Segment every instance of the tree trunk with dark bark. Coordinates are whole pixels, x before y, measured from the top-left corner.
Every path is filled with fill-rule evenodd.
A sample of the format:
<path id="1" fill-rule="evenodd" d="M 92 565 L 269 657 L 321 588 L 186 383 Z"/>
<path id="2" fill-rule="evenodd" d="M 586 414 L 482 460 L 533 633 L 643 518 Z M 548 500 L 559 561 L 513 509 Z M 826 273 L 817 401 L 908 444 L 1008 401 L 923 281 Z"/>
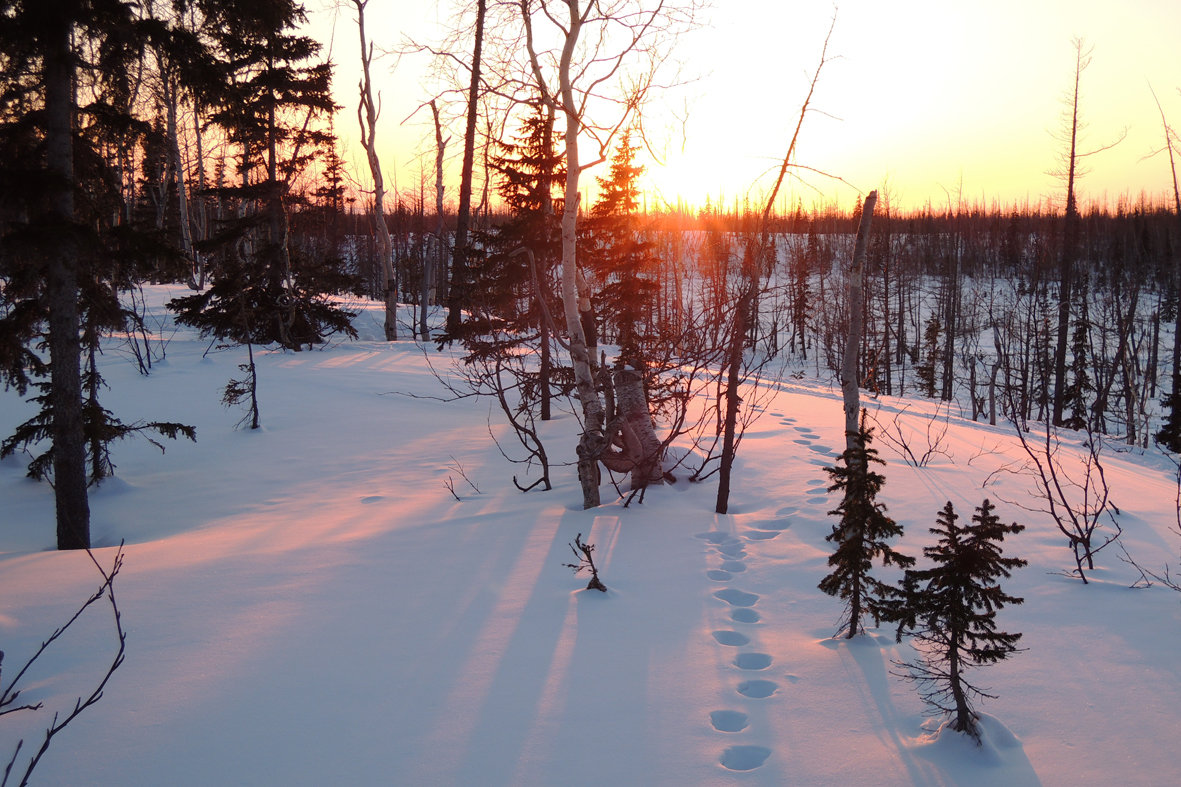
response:
<path id="1" fill-rule="evenodd" d="M 74 107 L 74 64 L 71 37 L 71 14 L 63 13 L 56 17 L 57 24 L 47 39 L 44 66 L 47 166 L 53 178 L 48 204 L 50 220 L 58 227 L 58 238 L 47 264 L 46 294 L 49 312 L 49 345 L 51 361 L 51 381 L 54 485 L 58 549 L 82 549 L 90 547 L 90 535 L 86 464 L 82 411 L 81 361 L 78 273 L 78 250 L 73 229 L 74 215 L 73 121 Z"/>
<path id="2" fill-rule="evenodd" d="M 448 334 L 454 334 L 462 323 L 461 310 L 467 297 L 468 271 L 468 238 L 474 162 L 474 152 L 485 14 L 487 0 L 477 0 L 475 39 L 468 98 L 464 151 L 459 198 L 451 280 L 446 325 Z"/>

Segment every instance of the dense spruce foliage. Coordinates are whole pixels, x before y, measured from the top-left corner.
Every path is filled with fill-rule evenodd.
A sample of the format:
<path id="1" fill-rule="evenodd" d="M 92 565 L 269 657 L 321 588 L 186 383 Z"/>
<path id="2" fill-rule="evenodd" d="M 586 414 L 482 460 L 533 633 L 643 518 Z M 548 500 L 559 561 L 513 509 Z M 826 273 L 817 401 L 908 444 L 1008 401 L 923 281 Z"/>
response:
<path id="1" fill-rule="evenodd" d="M 915 559 L 892 548 L 887 541 L 903 536 L 903 527 L 886 514 L 886 506 L 876 499 L 885 482 L 884 476 L 871 468 L 872 464 L 885 465 L 871 446 L 872 430 L 866 427 L 863 413 L 860 429 L 854 438 L 853 446 L 842 453 L 839 465 L 825 469 L 833 482 L 827 490 L 842 494 L 841 504 L 828 513 L 840 519 L 826 539 L 837 546 L 827 563 L 833 570 L 820 581 L 818 589 L 847 602 L 846 618 L 842 622 L 848 639 L 865 630 L 861 619 L 866 615 L 872 616 L 876 622 L 892 619 L 891 604 L 898 596 L 896 588 L 871 574 L 874 561 L 903 568 L 914 565 Z"/>
<path id="2" fill-rule="evenodd" d="M 1004 525 L 994 512 L 994 507 L 987 498 L 977 509 L 969 525 L 962 526 L 950 500 L 940 512 L 931 533 L 938 537 L 935 545 L 923 548 L 933 567 L 906 571 L 897 612 L 899 640 L 905 632 L 913 632 L 920 655 L 919 661 L 904 664 L 903 676 L 919 685 L 922 698 L 936 711 L 950 715 L 950 727 L 980 741 L 980 728 L 972 699 L 976 697 L 992 697 L 965 678 L 968 668 L 996 663 L 1014 654 L 1022 634 L 999 631 L 995 615 L 1008 604 L 1021 604 L 1024 599 L 1004 593 L 997 580 L 1010 577 L 1011 570 L 1026 565 L 1024 560 L 1001 555 L 1004 537 L 1025 530 L 1020 524 Z"/>

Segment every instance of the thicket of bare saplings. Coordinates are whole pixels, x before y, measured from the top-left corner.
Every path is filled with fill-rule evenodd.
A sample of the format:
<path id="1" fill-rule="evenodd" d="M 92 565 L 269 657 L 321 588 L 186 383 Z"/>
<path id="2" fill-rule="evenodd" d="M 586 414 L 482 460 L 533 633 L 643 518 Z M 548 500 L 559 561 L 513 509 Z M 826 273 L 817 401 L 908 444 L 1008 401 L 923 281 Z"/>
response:
<path id="1" fill-rule="evenodd" d="M 1056 393 L 1064 398 L 1062 427 L 1101 432 L 1132 445 L 1149 446 L 1168 413 L 1161 410 L 1176 368 L 1181 224 L 1173 212 L 1154 206 L 1121 204 L 1111 211 L 1096 209 L 1084 215 L 1076 284 L 1072 297 L 1066 386 L 1055 391 L 1053 366 L 1058 290 L 1057 271 L 1062 218 L 1053 212 L 1028 209 L 969 209 L 901 215 L 880 208 L 875 218 L 861 308 L 864 318 L 860 377 L 863 388 L 879 394 L 920 396 L 954 403 L 965 417 L 996 423 L 998 419 L 1049 420 Z M 833 378 L 840 369 L 849 309 L 844 269 L 851 256 L 857 217 L 829 210 L 810 215 L 801 209 L 774 220 L 775 263 L 763 280 L 756 330 L 764 353 L 776 356 L 793 370 Z M 703 315 L 722 320 L 736 293 L 744 244 L 750 242 L 755 217 L 748 212 L 703 212 L 634 216 L 634 235 L 648 255 L 639 274 L 651 283 L 649 302 L 638 313 L 640 335 L 679 334 L 692 322 L 695 335 L 701 335 Z M 413 203 L 392 216 L 396 247 L 408 250 L 398 266 L 408 301 L 415 301 L 431 238 L 415 229 L 431 226 L 435 219 Z M 602 344 L 619 342 L 621 327 L 614 315 L 599 309 L 596 320 Z M 602 289 L 617 283 L 617 276 L 592 283 Z M 491 214 L 480 220 L 493 227 L 501 218 Z"/>

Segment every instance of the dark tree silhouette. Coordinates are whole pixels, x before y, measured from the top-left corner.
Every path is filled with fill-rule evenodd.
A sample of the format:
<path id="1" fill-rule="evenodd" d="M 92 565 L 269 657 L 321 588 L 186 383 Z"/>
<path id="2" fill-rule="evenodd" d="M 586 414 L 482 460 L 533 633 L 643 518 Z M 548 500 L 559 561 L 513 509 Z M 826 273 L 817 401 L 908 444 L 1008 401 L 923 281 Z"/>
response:
<path id="1" fill-rule="evenodd" d="M 886 506 L 875 500 L 885 481 L 884 476 L 870 469 L 870 463 L 885 464 L 870 445 L 873 430 L 866 428 L 864 411 L 860 428 L 854 437 L 853 446 L 841 454 L 841 465 L 825 469 L 833 481 L 828 491 L 844 493 L 841 505 L 828 513 L 841 519 L 825 539 L 838 545 L 827 561 L 832 570 L 818 585 L 823 592 L 847 600 L 846 638 L 852 638 L 863 631 L 862 618 L 867 612 L 878 621 L 892 619 L 890 601 L 897 597 L 897 590 L 870 575 L 874 559 L 880 559 L 884 565 L 913 566 L 915 559 L 898 552 L 887 544 L 887 540 L 902 536 L 903 528 L 886 514 Z"/>
<path id="2" fill-rule="evenodd" d="M 924 547 L 924 555 L 936 564 L 931 568 L 907 571 L 903 582 L 902 599 L 893 616 L 898 620 L 898 640 L 908 631 L 913 631 L 921 657 L 918 663 L 899 664 L 905 669 L 900 675 L 919 684 L 922 699 L 937 712 L 952 715 L 950 727 L 980 742 L 978 719 L 971 702 L 972 697 L 994 698 L 966 680 L 963 673 L 970 667 L 1000 662 L 1014 653 L 1021 634 L 996 630 L 996 612 L 1007 604 L 1022 604 L 1023 599 L 1003 593 L 996 579 L 1009 577 L 1012 569 L 1026 565 L 1025 560 L 1003 557 L 1001 545 L 1005 536 L 1025 529 L 1019 524 L 1004 525 L 994 513 L 994 506 L 986 499 L 978 508 L 969 525 L 962 528 L 950 500 L 940 512 L 931 533 L 939 537 L 935 546 Z"/>

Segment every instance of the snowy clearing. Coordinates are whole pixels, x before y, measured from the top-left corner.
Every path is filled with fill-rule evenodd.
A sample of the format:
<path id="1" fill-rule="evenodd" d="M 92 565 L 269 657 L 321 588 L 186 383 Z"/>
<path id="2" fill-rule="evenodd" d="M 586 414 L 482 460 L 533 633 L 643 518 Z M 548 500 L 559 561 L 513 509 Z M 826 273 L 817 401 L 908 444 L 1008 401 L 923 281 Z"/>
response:
<path id="1" fill-rule="evenodd" d="M 1047 517 L 1027 512 L 1029 478 L 993 471 L 1021 456 L 1013 431 L 950 418 L 942 452 L 917 469 L 882 439 L 875 444 L 887 462 L 882 500 L 908 531 L 897 547 L 919 556 L 939 508 L 949 499 L 965 519 L 985 496 L 1028 529 L 1005 543 L 1006 553 L 1029 560 L 1004 587 L 1027 602 L 1000 612 L 1001 627 L 1024 633 L 1023 652 L 974 676 L 998 698 L 984 703 L 985 746 L 937 730 L 912 687 L 890 673 L 914 651 L 886 628 L 849 642 L 832 638 L 842 606 L 815 588 L 827 568 L 830 497 L 825 472 L 844 444 L 839 396 L 826 383 L 783 383 L 741 444 L 729 516 L 713 515 L 714 482 L 651 488 L 643 504 L 584 511 L 573 467 L 555 468 L 555 490 L 521 494 L 510 481 L 525 468 L 507 463 L 488 435 L 506 430 L 483 401 L 440 402 L 441 389 L 413 342 L 381 343 L 378 311 L 357 318 L 363 340 L 303 353 L 259 353 L 262 430 L 234 430 L 241 413 L 221 407 L 219 392 L 245 355 L 241 348 L 204 353 L 209 343 L 169 325 L 161 287 L 149 289 L 168 357 L 142 378 L 112 342 L 106 356 L 106 406 L 124 420 L 177 420 L 197 426 L 198 443 L 168 442 L 166 455 L 141 439 L 115 445 L 116 476 L 91 494 L 96 557 L 106 565 L 125 539 L 125 566 L 114 586 L 128 634 L 127 657 L 100 701 L 60 735 L 35 773 L 34 783 L 106 785 L 323 784 L 486 785 L 884 784 L 1031 785 L 1170 784 L 1175 780 L 1181 712 L 1181 596 L 1165 588 L 1131 589 L 1140 575 L 1110 547 L 1086 586 L 1064 574 L 1074 565 L 1067 545 Z M 0 635 L 5 681 L 102 581 L 85 554 L 54 552 L 52 490 L 24 478 L 24 457 L 0 462 Z M 93 606 L 25 679 L 22 699 L 46 709 L 0 717 L 0 750 L 7 759 L 20 738 L 35 749 L 51 717 L 91 690 L 117 647 L 108 607 Z M 1129 553 L 1149 569 L 1178 563 L 1175 468 L 1164 455 L 1107 450 L 1104 465 Z M 923 441 L 932 402 L 868 401 L 882 426 L 895 422 Z M 576 533 L 592 543 L 607 593 L 583 590 L 587 578 L 566 568 Z M 566 412 L 545 428 L 554 461 L 571 460 L 578 422 Z M 10 390 L 0 397 L 0 430 L 6 435 L 33 410 Z M 440 370 L 447 364 L 431 346 L 426 353 Z"/>

